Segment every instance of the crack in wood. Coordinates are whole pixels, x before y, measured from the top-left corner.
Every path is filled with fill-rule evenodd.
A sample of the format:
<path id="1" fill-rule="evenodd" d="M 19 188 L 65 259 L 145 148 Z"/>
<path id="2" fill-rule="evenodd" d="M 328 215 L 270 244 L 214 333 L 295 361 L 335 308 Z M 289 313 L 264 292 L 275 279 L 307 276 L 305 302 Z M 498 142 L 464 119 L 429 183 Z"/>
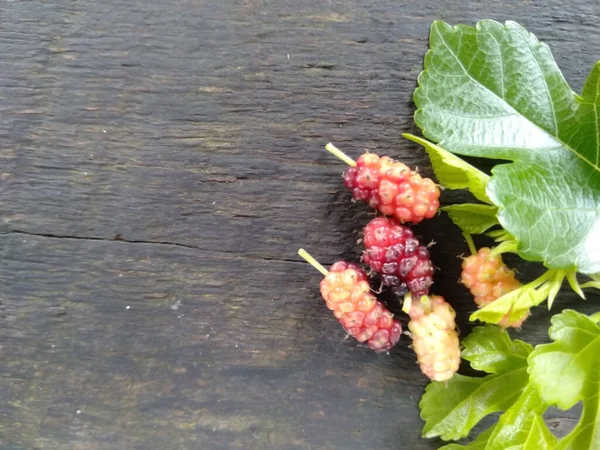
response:
<path id="1" fill-rule="evenodd" d="M 138 244 L 155 245 L 172 246 L 207 252 L 221 253 L 244 259 L 248 259 L 299 264 L 306 265 L 306 261 L 283 258 L 279 258 L 264 256 L 258 256 L 246 255 L 236 252 L 224 250 L 216 250 L 206 249 L 196 246 L 187 244 L 183 244 L 175 242 L 137 240 L 130 240 L 126 239 L 121 235 L 117 233 L 113 239 L 108 238 L 88 236 L 60 235 L 48 233 L 35 233 L 19 230 L 11 230 L 0 234 L 0 236 L 7 236 L 13 234 L 36 237 L 56 239 L 66 239 L 88 241 L 113 242 L 121 242 L 129 244 Z M 329 266 L 334 263 L 323 263 Z"/>

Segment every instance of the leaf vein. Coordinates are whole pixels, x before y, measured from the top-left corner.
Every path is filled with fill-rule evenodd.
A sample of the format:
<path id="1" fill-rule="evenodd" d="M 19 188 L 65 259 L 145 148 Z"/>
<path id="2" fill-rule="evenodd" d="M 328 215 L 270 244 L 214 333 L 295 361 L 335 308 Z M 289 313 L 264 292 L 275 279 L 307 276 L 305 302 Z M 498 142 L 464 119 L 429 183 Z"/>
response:
<path id="1" fill-rule="evenodd" d="M 536 62 L 542 76 L 541 77 L 544 82 L 549 103 L 552 113 L 554 124 L 554 137 L 558 138 L 559 131 L 558 127 L 558 123 L 556 114 L 553 100 L 548 83 L 540 63 L 536 55 L 531 47 L 522 35 L 518 34 L 528 49 L 531 55 Z"/>
<path id="2" fill-rule="evenodd" d="M 501 46 L 499 42 L 493 34 L 490 34 L 491 37 L 497 45 L 498 47 L 499 56 L 500 60 L 500 77 L 501 83 L 502 97 L 505 101 L 505 91 L 504 70 L 504 58 L 502 54 L 502 50 Z"/>

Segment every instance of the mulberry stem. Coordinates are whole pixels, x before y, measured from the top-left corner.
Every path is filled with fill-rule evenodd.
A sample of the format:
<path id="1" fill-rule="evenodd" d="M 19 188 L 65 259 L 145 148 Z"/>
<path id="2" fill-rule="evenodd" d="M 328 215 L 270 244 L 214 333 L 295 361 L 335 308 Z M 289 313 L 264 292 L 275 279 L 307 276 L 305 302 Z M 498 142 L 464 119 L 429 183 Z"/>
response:
<path id="1" fill-rule="evenodd" d="M 320 272 L 325 276 L 329 273 L 327 269 L 323 266 L 313 257 L 307 252 L 303 249 L 299 249 L 298 254 L 304 259 L 312 266 Z"/>
<path id="2" fill-rule="evenodd" d="M 325 149 L 337 157 L 350 166 L 355 167 L 356 167 L 356 163 L 353 159 L 337 148 L 331 143 L 328 143 L 325 147 Z"/>

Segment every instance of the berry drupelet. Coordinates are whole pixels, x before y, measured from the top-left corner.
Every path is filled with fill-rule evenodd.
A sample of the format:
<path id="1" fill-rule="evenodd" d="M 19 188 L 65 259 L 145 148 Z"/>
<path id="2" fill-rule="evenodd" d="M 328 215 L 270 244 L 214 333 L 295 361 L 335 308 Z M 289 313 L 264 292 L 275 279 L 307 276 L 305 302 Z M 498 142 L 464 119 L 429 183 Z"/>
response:
<path id="1" fill-rule="evenodd" d="M 358 341 L 366 343 L 369 348 L 377 352 L 381 352 L 389 350 L 399 341 L 402 330 L 401 324 L 372 293 L 367 275 L 359 266 L 344 261 L 336 262 L 328 271 L 305 251 L 300 249 L 298 253 L 325 276 L 320 284 L 320 290 L 328 308 L 332 311 L 345 330 Z"/>

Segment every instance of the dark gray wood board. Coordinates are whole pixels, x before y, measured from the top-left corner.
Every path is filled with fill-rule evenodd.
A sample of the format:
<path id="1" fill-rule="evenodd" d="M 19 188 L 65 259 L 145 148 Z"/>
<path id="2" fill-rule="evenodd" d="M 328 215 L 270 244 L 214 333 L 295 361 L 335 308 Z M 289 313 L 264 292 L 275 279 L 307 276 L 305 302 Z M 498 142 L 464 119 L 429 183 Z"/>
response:
<path id="1" fill-rule="evenodd" d="M 303 245 L 324 263 L 358 258 L 358 232 L 371 217 L 366 206 L 352 203 L 340 182 L 343 165 L 322 150 L 329 140 L 356 157 L 365 148 L 390 154 L 430 174 L 424 151 L 400 137 L 400 132 L 415 131 L 411 95 L 427 49 L 428 28 L 434 19 L 470 24 L 485 18 L 517 20 L 550 45 L 568 81 L 578 90 L 599 53 L 600 41 L 596 26 L 600 8 L 597 1 L 431 1 L 193 1 L 0 1 L 0 424 L 0 449 L 248 449 L 425 449 L 438 447 L 441 442 L 421 440 L 417 404 L 426 383 L 405 340 L 388 355 L 375 355 L 348 339 L 324 306 L 318 291 L 319 274 L 295 255 Z M 420 237 L 438 242 L 431 251 L 439 268 L 435 289 L 453 301 L 464 333 L 473 306 L 456 282 L 459 271 L 457 256 L 467 250 L 457 229 L 443 216 L 415 228 Z M 541 307 L 517 336 L 535 343 L 545 341 L 550 314 Z M 583 304 L 566 291 L 555 308 L 573 304 L 592 312 L 598 299 L 592 296 Z M 561 431 L 573 424 L 573 413 L 554 412 L 551 425 Z M 524 280 L 540 272 L 539 266 L 518 264 Z"/>

